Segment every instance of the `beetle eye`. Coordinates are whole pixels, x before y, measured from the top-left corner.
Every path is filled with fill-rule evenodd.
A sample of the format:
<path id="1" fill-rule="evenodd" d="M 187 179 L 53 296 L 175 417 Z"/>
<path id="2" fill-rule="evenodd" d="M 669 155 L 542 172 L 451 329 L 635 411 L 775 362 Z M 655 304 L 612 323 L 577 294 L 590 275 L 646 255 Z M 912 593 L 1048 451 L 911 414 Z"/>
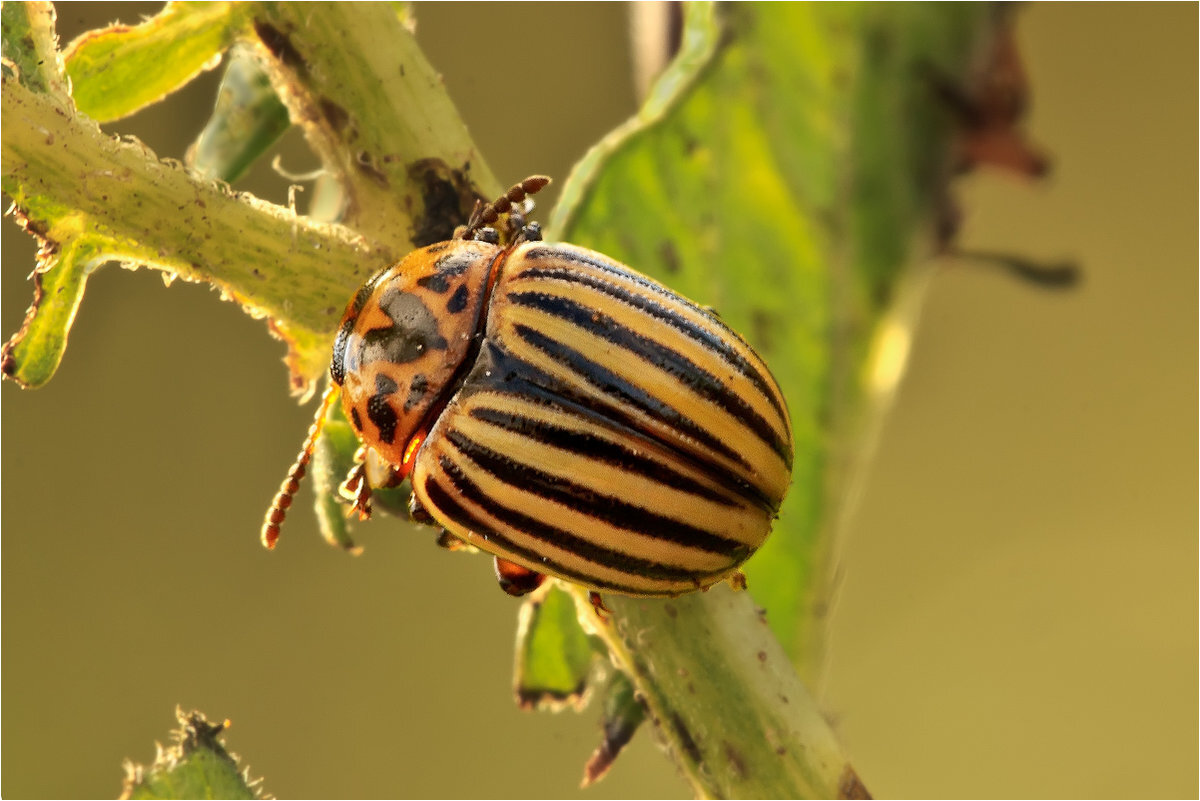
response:
<path id="1" fill-rule="evenodd" d="M 485 227 L 476 232 L 474 238 L 479 241 L 494 245 L 499 245 L 499 235 L 496 229 L 488 227 Z"/>

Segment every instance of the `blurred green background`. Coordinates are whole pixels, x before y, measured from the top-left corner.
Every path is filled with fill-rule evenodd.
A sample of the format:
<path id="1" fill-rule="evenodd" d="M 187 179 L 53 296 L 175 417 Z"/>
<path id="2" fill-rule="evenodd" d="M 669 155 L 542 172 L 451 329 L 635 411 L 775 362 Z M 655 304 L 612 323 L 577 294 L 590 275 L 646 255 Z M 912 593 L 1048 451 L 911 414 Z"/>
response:
<path id="1" fill-rule="evenodd" d="M 1017 31 L 1034 90 L 1029 132 L 1056 159 L 1052 179 L 1034 186 L 988 172 L 961 181 L 962 246 L 1080 262 L 1086 279 L 1073 293 L 1040 292 L 985 267 L 946 263 L 930 289 L 907 375 L 882 433 L 843 552 L 828 682 L 818 690 L 860 775 L 877 796 L 1195 796 L 1197 792 L 1197 6 L 1036 4 L 1021 10 Z M 366 553 L 351 559 L 320 542 L 310 514 L 294 514 L 279 551 L 268 555 L 257 542 L 261 516 L 306 431 L 311 411 L 287 400 L 282 344 L 211 290 L 105 266 L 92 280 L 59 375 L 36 393 L 2 385 L 2 795 L 35 797 L 116 795 L 124 757 L 149 762 L 180 704 L 234 720 L 227 742 L 278 797 L 574 797 L 584 761 L 600 737 L 595 716 L 522 714 L 509 695 L 517 603 L 495 588 L 488 559 L 451 554 L 386 518 L 357 531 Z M 509 181 L 539 171 L 563 178 L 582 150 L 634 110 L 624 5 L 417 5 L 418 35 L 498 176 Z M 216 72 L 164 103 L 107 129 L 136 135 L 162 155 L 179 158 L 213 104 Z M 646 730 L 591 796 L 679 796 L 689 792 Z M 6 337 L 18 328 L 28 301 L 33 244 L 5 219 L 1 329 Z M 58 13 L 63 40 L 114 19 L 132 23 L 157 4 L 66 4 Z M 285 203 L 287 182 L 262 165 L 239 188 Z M 295 131 L 282 144 L 284 167 L 297 173 L 315 165 Z"/>

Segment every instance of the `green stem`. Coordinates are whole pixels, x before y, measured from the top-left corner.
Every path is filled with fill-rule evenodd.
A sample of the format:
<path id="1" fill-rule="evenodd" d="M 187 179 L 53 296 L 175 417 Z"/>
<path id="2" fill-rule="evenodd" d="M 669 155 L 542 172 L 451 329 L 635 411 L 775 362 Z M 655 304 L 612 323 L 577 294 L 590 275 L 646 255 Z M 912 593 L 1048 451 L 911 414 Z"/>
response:
<path id="1" fill-rule="evenodd" d="M 178 163 L 160 160 L 139 141 L 108 136 L 96 124 L 50 94 L 39 94 L 5 75 L 0 107 L 3 116 L 2 187 L 26 217 L 40 222 L 39 232 L 53 243 L 62 244 L 84 236 L 93 240 L 92 257 L 100 250 L 109 259 L 146 265 L 186 280 L 212 282 L 226 298 L 238 301 L 252 316 L 271 318 L 299 355 L 298 372 L 310 378 L 322 371 L 325 357 L 318 346 L 336 326 L 345 301 L 372 269 L 395 258 L 395 254 L 341 226 L 322 224 L 214 182 L 195 180 Z"/>
<path id="2" fill-rule="evenodd" d="M 678 766 L 699 796 L 721 798 L 832 798 L 865 797 L 866 791 L 840 748 L 833 733 L 749 594 L 720 585 L 704 593 L 695 593 L 668 601 L 610 596 L 603 599 L 612 615 L 598 618 L 584 590 L 572 586 L 582 623 L 605 643 L 615 665 L 631 677 Z"/>

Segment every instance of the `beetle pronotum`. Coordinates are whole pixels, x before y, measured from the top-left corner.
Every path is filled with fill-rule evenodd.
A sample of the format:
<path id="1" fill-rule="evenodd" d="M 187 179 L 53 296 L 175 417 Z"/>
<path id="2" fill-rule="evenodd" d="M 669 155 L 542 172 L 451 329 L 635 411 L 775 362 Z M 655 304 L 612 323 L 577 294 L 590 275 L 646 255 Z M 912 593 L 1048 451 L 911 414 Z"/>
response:
<path id="1" fill-rule="evenodd" d="M 784 397 L 762 359 L 714 314 L 603 254 L 572 245 L 543 243 L 536 225 L 511 225 L 505 245 L 491 224 L 550 180 L 535 175 L 489 205 L 480 205 L 453 239 L 414 251 L 369 279 L 349 303 L 336 337 L 330 371 L 332 382 L 308 436 L 263 525 L 263 542 L 271 548 L 313 451 L 322 420 L 336 392 L 361 442 L 390 468 L 389 484 L 411 480 L 413 516 L 495 556 L 502 588 L 515 595 L 530 591 L 548 574 L 599 591 L 642 596 L 676 596 L 738 575 L 737 568 L 764 542 L 788 486 L 794 445 Z M 370 514 L 370 486 L 360 461 L 342 489 L 363 518 Z"/>

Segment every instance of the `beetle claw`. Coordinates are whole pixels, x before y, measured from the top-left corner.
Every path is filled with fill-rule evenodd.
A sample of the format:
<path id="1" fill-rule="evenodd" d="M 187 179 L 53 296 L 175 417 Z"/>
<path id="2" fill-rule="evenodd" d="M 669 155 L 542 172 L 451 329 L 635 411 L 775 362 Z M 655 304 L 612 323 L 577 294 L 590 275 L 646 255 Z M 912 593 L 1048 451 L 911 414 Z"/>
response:
<path id="1" fill-rule="evenodd" d="M 353 467 L 347 477 L 338 488 L 339 495 L 351 502 L 351 513 L 357 512 L 360 521 L 364 521 L 370 518 L 372 513 L 372 504 L 371 500 L 372 490 L 370 485 L 366 478 L 364 465 L 360 462 Z"/>
<path id="2" fill-rule="evenodd" d="M 611 617 L 612 612 L 604 603 L 600 593 L 593 591 L 589 591 L 588 599 L 599 618 L 606 621 Z"/>

